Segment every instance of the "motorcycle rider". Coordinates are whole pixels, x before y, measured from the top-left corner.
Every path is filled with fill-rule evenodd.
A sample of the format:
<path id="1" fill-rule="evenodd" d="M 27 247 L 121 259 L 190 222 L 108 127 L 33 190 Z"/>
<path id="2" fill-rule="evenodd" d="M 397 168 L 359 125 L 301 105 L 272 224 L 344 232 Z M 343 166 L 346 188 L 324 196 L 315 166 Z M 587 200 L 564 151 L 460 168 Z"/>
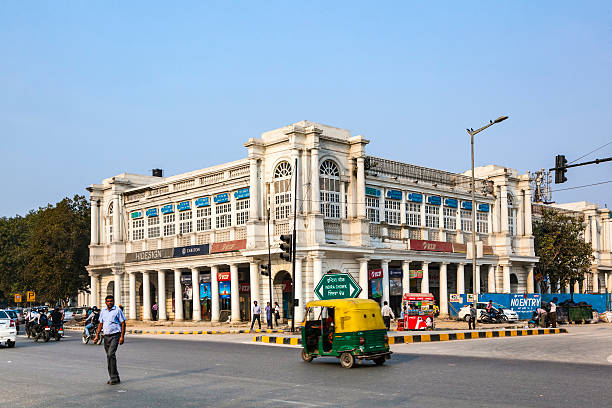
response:
<path id="1" fill-rule="evenodd" d="M 496 309 L 494 308 L 492 304 L 492 300 L 489 300 L 488 305 L 487 303 L 486 309 L 487 313 L 492 320 L 494 319 Z"/>
<path id="2" fill-rule="evenodd" d="M 99 311 L 97 307 L 93 306 L 90 313 L 85 322 L 85 328 L 86 336 L 89 337 L 90 335 L 90 330 L 98 325 L 99 315 Z"/>
<path id="3" fill-rule="evenodd" d="M 51 318 L 52 324 L 56 329 L 60 329 L 61 326 L 63 321 L 63 315 L 60 311 L 60 310 L 59 306 L 56 306 L 53 311 L 52 311 L 50 316 Z"/>

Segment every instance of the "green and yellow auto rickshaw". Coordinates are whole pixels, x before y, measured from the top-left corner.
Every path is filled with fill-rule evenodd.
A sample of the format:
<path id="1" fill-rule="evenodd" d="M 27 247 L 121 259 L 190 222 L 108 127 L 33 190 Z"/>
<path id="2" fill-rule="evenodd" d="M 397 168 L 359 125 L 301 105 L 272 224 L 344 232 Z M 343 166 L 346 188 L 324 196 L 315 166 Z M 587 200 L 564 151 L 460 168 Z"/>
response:
<path id="1" fill-rule="evenodd" d="M 363 299 L 337 299 L 308 302 L 306 306 L 306 317 L 302 327 L 302 357 L 304 361 L 310 362 L 315 358 L 323 356 L 331 356 L 339 358 L 342 366 L 346 368 L 351 368 L 357 360 L 372 360 L 378 365 L 382 365 L 391 356 L 386 328 L 382 318 L 379 306 L 375 301 Z"/>

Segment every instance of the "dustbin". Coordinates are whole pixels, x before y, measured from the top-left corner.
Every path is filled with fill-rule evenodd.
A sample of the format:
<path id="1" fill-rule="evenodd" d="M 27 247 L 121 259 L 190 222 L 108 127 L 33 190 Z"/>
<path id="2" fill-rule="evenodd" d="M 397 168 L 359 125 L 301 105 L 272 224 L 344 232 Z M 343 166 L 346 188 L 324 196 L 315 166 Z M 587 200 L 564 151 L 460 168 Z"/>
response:
<path id="1" fill-rule="evenodd" d="M 568 320 L 571 322 L 578 322 L 583 320 L 583 313 L 582 306 L 568 306 Z"/>
<path id="2" fill-rule="evenodd" d="M 582 317 L 585 321 L 589 321 L 593 319 L 592 306 L 590 305 L 586 305 L 588 306 L 581 306 L 582 312 Z"/>

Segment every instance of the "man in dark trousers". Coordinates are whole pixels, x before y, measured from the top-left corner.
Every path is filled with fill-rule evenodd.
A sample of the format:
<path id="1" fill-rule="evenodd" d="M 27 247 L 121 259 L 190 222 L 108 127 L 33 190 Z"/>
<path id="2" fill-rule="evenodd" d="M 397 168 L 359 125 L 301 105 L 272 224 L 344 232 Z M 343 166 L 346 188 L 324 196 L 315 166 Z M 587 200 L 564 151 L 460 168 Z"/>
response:
<path id="1" fill-rule="evenodd" d="M 114 305 L 114 298 L 111 294 L 105 297 L 106 308 L 103 308 L 100 314 L 98 326 L 94 343 L 99 340 L 101 330 L 104 336 L 104 345 L 107 356 L 108 373 L 110 378 L 106 383 L 112 385 L 120 383 L 120 377 L 117 369 L 116 352 L 118 345 L 123 345 L 126 328 L 125 317 L 121 309 Z"/>
<path id="2" fill-rule="evenodd" d="M 470 315 L 468 321 L 468 328 L 469 330 L 476 329 L 477 311 L 473 303 L 470 303 Z"/>
<path id="3" fill-rule="evenodd" d="M 252 309 L 253 318 L 250 330 L 253 330 L 254 324 L 256 320 L 258 323 L 259 329 L 261 329 L 261 323 L 260 319 L 261 311 L 261 306 L 259 306 L 257 301 L 254 301 L 254 305 Z"/>

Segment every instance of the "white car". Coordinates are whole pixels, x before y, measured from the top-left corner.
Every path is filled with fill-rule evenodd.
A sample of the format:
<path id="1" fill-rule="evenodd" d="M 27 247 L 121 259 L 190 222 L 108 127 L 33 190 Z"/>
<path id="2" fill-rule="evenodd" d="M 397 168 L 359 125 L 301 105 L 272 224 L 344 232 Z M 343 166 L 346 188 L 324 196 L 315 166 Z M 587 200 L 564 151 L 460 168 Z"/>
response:
<path id="1" fill-rule="evenodd" d="M 515 311 L 504 306 L 500 304 L 493 302 L 492 304 L 496 309 L 501 310 L 508 319 L 508 321 L 518 321 L 519 319 L 518 315 Z M 468 321 L 470 313 L 470 306 L 466 305 L 461 308 L 458 313 L 458 319 Z M 486 312 L 487 303 L 483 302 L 477 302 L 477 317 L 479 321 L 480 319 L 481 312 Z"/>
<path id="2" fill-rule="evenodd" d="M 0 344 L 5 345 L 11 348 L 15 346 L 17 333 L 16 332 L 16 326 L 15 322 L 4 310 L 0 310 Z"/>

